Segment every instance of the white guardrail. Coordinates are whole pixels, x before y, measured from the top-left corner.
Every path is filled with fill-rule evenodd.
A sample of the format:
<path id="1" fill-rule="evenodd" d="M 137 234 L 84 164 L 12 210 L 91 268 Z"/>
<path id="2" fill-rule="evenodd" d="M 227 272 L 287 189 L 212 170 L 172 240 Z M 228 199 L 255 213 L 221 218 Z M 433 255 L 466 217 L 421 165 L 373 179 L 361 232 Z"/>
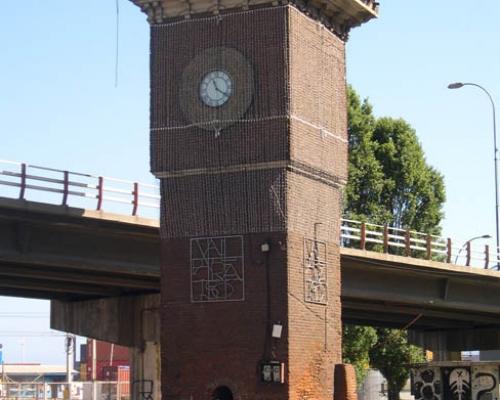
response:
<path id="1" fill-rule="evenodd" d="M 137 216 L 158 218 L 160 200 L 159 187 L 155 185 L 107 177 L 55 169 L 16 162 L 0 160 L 0 196 L 62 205 L 115 212 Z M 489 269 L 498 269 L 500 255 L 492 252 L 487 245 L 480 251 L 472 248 L 470 240 L 460 247 L 453 246 L 451 239 L 415 231 L 345 219 L 341 219 L 341 246 L 407 256 Z"/>
<path id="2" fill-rule="evenodd" d="M 28 200 L 35 200 L 50 203 L 58 203 L 62 205 L 82 206 L 86 208 L 93 208 L 99 211 L 104 210 L 126 213 L 135 216 L 147 214 L 144 209 L 153 209 L 158 210 L 160 198 L 158 186 L 119 179 L 50 168 L 10 161 L 0 160 L 0 186 L 12 189 L 0 192 L 0 197 L 15 197 Z M 120 208 L 110 206 L 111 204 L 123 206 Z"/>

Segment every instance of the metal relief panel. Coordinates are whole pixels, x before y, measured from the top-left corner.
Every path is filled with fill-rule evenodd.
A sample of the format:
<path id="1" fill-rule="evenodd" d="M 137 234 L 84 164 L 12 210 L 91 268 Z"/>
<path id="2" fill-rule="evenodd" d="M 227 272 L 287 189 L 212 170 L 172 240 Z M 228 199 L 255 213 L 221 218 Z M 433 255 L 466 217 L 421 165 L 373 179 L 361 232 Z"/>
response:
<path id="1" fill-rule="evenodd" d="M 416 368 L 412 370 L 412 393 L 414 394 L 415 400 L 442 400 L 442 385 L 440 369 L 435 367 L 422 367 L 420 368 Z"/>
<path id="2" fill-rule="evenodd" d="M 209 302 L 240 301 L 244 301 L 244 269 L 243 240 L 242 236 L 226 236 L 222 237 L 213 237 L 193 238 L 190 242 L 191 295 L 191 302 Z"/>
<path id="3" fill-rule="evenodd" d="M 499 385 L 498 387 L 499 377 L 498 366 L 486 365 L 484 366 L 472 366 L 472 400 L 499 400 Z"/>
<path id="4" fill-rule="evenodd" d="M 327 257 L 326 244 L 327 243 L 311 239 L 304 239 L 304 281 L 305 301 L 308 302 L 327 305 L 328 298 L 327 294 L 328 290 L 327 281 Z"/>

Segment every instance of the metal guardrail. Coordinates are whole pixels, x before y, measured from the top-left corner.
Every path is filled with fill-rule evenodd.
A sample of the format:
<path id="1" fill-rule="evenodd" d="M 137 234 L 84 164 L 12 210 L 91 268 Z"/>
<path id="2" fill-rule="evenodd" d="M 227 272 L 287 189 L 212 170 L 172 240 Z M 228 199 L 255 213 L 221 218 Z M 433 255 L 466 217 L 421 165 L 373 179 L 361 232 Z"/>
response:
<path id="1" fill-rule="evenodd" d="M 72 198 L 88 199 L 94 202 L 95 209 L 99 211 L 104 210 L 105 203 L 118 203 L 130 206 L 130 215 L 135 216 L 139 215 L 139 211 L 144 208 L 158 209 L 160 200 L 159 189 L 156 185 L 147 184 L 107 177 L 55 169 L 11 161 L 0 160 L 0 186 L 15 188 L 19 199 L 27 199 L 28 191 L 34 191 L 50 193 L 58 196 L 61 205 L 67 206 Z"/>
<path id="2" fill-rule="evenodd" d="M 456 247 L 450 238 L 446 238 L 407 229 L 403 229 L 346 219 L 341 219 L 341 246 L 346 247 L 400 255 L 416 258 L 432 260 L 468 266 L 480 267 L 499 270 L 500 260 L 500 254 L 490 251 L 489 245 L 485 245 L 482 251 L 473 250 L 470 241 L 465 242 L 463 246 Z"/>
<path id="3" fill-rule="evenodd" d="M 44 199 L 43 202 L 60 204 L 64 206 L 75 206 L 71 199 L 87 199 L 86 209 L 92 207 L 98 210 L 116 211 L 112 205 L 119 204 L 126 207 L 119 212 L 135 216 L 144 216 L 145 209 L 159 210 L 160 198 L 158 186 L 119 179 L 31 165 L 24 163 L 0 160 L 0 187 L 13 189 L 10 194 L 0 192 L 0 196 L 27 199 L 29 193 L 48 193 L 56 196 L 51 199 Z M 500 254 L 491 252 L 487 244 L 481 251 L 473 250 L 470 242 L 466 242 L 463 247 L 455 247 L 450 239 L 415 231 L 345 219 L 341 219 L 341 246 L 418 258 L 492 269 L 500 269 Z M 40 201 L 39 194 L 35 200 Z"/>
<path id="4" fill-rule="evenodd" d="M 441 238 L 437 236 L 414 231 L 385 226 L 345 219 L 342 219 L 341 232 L 341 239 L 348 243 L 348 247 L 357 247 L 353 242 L 359 243 L 359 248 L 363 250 L 369 248 L 373 249 L 378 248 L 385 253 L 388 253 L 390 249 L 395 249 L 406 256 L 412 256 L 416 253 L 422 258 L 431 259 L 436 258 L 445 259 L 447 263 L 451 262 L 451 240 Z"/>

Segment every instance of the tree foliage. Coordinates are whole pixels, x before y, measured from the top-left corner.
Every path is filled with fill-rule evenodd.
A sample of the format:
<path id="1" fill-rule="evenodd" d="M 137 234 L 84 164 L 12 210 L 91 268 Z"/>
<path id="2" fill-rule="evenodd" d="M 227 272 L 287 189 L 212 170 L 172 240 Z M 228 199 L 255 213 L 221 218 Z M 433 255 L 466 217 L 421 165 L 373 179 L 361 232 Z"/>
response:
<path id="1" fill-rule="evenodd" d="M 405 120 L 386 117 L 374 118 L 372 107 L 367 100 L 362 101 L 353 89 L 349 88 L 348 95 L 349 107 L 348 111 L 350 144 L 349 163 L 349 181 L 346 189 L 345 202 L 345 212 L 349 217 L 392 226 L 398 228 L 408 228 L 429 233 L 439 234 L 439 225 L 443 216 L 442 205 L 445 200 L 444 181 L 442 175 L 426 162 L 424 153 L 414 130 Z"/>
<path id="2" fill-rule="evenodd" d="M 375 328 L 366 326 L 344 325 L 343 330 L 343 340 L 342 344 L 343 356 L 343 362 L 354 365 L 356 373 L 356 379 L 359 386 L 361 384 L 366 376 L 370 364 L 369 351 L 374 346 L 377 341 L 377 336 Z"/>
<path id="3" fill-rule="evenodd" d="M 399 400 L 399 394 L 409 378 L 409 364 L 425 361 L 423 352 L 420 348 L 408 344 L 406 331 L 395 329 L 377 329 L 377 341 L 373 347 L 369 351 L 370 362 L 373 367 L 379 370 L 387 381 L 388 387 L 388 400 Z"/>
<path id="4" fill-rule="evenodd" d="M 348 94 L 349 140 L 349 180 L 346 188 L 344 213 L 350 218 L 400 228 L 408 228 L 428 233 L 439 234 L 442 216 L 442 206 L 445 200 L 444 181 L 442 175 L 427 163 L 421 146 L 414 130 L 405 120 L 386 117 L 377 119 L 373 114 L 372 105 L 366 100 L 362 101 L 355 91 L 349 87 Z M 368 364 L 380 370 L 388 382 L 389 400 L 398 400 L 400 391 L 408 379 L 409 373 L 408 363 L 423 361 L 423 352 L 416 347 L 408 344 L 406 331 L 345 325 L 343 335 L 343 357 L 345 362 L 354 364 L 358 375 L 358 383 L 364 379 Z"/>

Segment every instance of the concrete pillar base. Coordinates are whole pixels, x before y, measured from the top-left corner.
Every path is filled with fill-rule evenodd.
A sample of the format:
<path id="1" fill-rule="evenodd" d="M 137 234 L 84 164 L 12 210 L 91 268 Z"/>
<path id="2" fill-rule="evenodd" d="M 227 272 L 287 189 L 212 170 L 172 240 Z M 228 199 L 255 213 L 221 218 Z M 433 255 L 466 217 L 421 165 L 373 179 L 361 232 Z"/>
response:
<path id="1" fill-rule="evenodd" d="M 51 328 L 77 335 L 112 343 L 130 348 L 131 370 L 131 390 L 132 400 L 161 400 L 160 375 L 161 371 L 160 358 L 160 328 L 159 313 L 160 295 L 146 295 L 142 296 L 109 298 L 77 302 L 51 301 Z"/>

